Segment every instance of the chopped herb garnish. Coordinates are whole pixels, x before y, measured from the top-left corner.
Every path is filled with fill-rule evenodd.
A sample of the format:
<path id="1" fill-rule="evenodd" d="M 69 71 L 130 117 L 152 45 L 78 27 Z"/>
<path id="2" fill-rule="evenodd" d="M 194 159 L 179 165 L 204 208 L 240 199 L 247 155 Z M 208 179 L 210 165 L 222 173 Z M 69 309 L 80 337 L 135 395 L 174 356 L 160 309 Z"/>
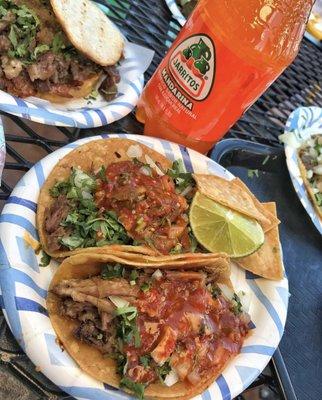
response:
<path id="1" fill-rule="evenodd" d="M 259 171 L 256 169 L 249 169 L 248 172 L 248 177 L 252 179 L 253 178 L 255 177 L 253 176 L 259 177 Z"/>
<path id="2" fill-rule="evenodd" d="M 134 282 L 135 284 L 135 282 L 138 277 L 138 272 L 134 269 L 133 269 L 130 274 L 129 278 L 130 282 Z"/>
<path id="3" fill-rule="evenodd" d="M 146 282 L 142 284 L 140 288 L 144 293 L 150 290 L 150 283 Z"/>
<path id="4" fill-rule="evenodd" d="M 181 243 L 177 243 L 175 247 L 170 250 L 170 254 L 181 254 L 183 249 L 182 250 L 182 245 Z"/>
<path id="5" fill-rule="evenodd" d="M 130 390 L 138 399 L 143 400 L 144 396 L 145 385 L 141 383 L 137 383 L 133 381 L 127 377 L 123 377 L 120 381 L 120 388 L 126 388 Z"/>
<path id="6" fill-rule="evenodd" d="M 42 251 L 42 254 L 40 266 L 43 267 L 44 267 L 48 266 L 51 260 L 51 256 L 50 256 L 44 251 Z"/>
<path id="7" fill-rule="evenodd" d="M 145 368 L 149 367 L 152 359 L 150 355 L 144 355 L 139 358 L 140 362 Z"/>
<path id="8" fill-rule="evenodd" d="M 106 168 L 105 166 L 101 166 L 100 170 L 97 172 L 96 177 L 100 179 L 104 182 L 108 181 L 107 180 L 106 173 Z"/>
<path id="9" fill-rule="evenodd" d="M 231 303 L 232 303 L 232 307 L 231 309 L 235 315 L 239 315 L 242 311 L 242 304 L 239 297 L 235 292 L 234 294 Z"/>
<path id="10" fill-rule="evenodd" d="M 220 294 L 221 296 L 222 291 L 221 290 L 218 286 L 213 286 L 215 287 L 212 287 L 211 293 L 213 298 L 216 299 L 217 299 Z"/>
<path id="11" fill-rule="evenodd" d="M 161 382 L 164 383 L 164 380 L 166 377 L 171 371 L 171 367 L 168 361 L 166 361 L 163 365 L 156 368 L 158 376 Z"/>
<path id="12" fill-rule="evenodd" d="M 66 227 L 66 231 L 71 233 L 60 238 L 60 243 L 64 246 L 71 250 L 76 248 L 99 247 L 111 244 L 129 244 L 131 240 L 114 212 L 107 211 L 100 215 L 94 200 L 94 192 L 96 188 L 96 178 L 90 174 L 86 173 L 79 169 L 73 168 L 70 178 L 66 181 L 58 182 L 49 190 L 52 197 L 56 198 L 62 195 L 66 196 L 69 201 L 71 210 L 65 219 L 61 222 L 61 226 Z"/>
<path id="13" fill-rule="evenodd" d="M 128 306 L 130 307 L 118 307 L 114 312 L 116 316 L 124 315 L 123 316 L 129 321 L 131 321 L 136 318 L 137 314 L 137 308 L 133 306 Z"/>
<path id="14" fill-rule="evenodd" d="M 177 192 L 181 193 L 190 186 L 194 186 L 195 182 L 191 173 L 186 172 L 184 165 L 182 160 L 177 160 L 172 163 L 172 168 L 167 171 L 167 175 L 168 175 L 174 180 Z"/>
<path id="15" fill-rule="evenodd" d="M 113 265 L 108 264 L 104 266 L 102 270 L 101 275 L 103 279 L 110 279 L 124 277 L 125 273 L 125 269 L 121 264 L 117 263 Z"/>

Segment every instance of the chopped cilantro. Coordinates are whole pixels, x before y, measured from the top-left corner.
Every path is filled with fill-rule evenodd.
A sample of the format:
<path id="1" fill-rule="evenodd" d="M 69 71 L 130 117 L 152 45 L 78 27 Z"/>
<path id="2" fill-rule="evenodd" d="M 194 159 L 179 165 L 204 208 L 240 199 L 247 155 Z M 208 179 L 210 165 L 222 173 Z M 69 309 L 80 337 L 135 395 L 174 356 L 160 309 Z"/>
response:
<path id="1" fill-rule="evenodd" d="M 37 59 L 38 55 L 39 55 L 49 50 L 50 48 L 49 46 L 45 44 L 40 44 L 42 45 L 39 45 L 34 49 L 33 56 L 34 59 Z"/>
<path id="2" fill-rule="evenodd" d="M 150 355 L 144 355 L 139 358 L 141 364 L 146 368 L 148 368 L 150 365 L 152 359 Z"/>
<path id="3" fill-rule="evenodd" d="M 101 181 L 105 182 L 107 181 L 106 172 L 106 168 L 105 166 L 101 166 L 100 170 L 97 172 L 96 176 L 97 178 L 103 180 Z"/>
<path id="4" fill-rule="evenodd" d="M 235 315 L 239 315 L 242 311 L 242 305 L 239 297 L 235 292 L 234 294 L 231 302 L 232 304 L 231 310 Z"/>
<path id="5" fill-rule="evenodd" d="M 177 160 L 172 163 L 172 168 L 167 171 L 167 175 L 169 175 L 174 181 L 176 188 L 177 192 L 182 193 L 189 186 L 194 186 L 195 184 L 192 174 L 187 172 L 186 171 L 182 160 Z"/>
<path id="6" fill-rule="evenodd" d="M 114 265 L 108 264 L 103 267 L 101 274 L 102 279 L 111 279 L 115 278 L 124 277 L 125 271 L 125 269 L 121 264 L 117 263 Z"/>
<path id="7" fill-rule="evenodd" d="M 63 35 L 62 32 L 57 32 L 59 33 L 56 33 L 53 39 L 52 44 L 52 50 L 54 53 L 58 53 L 66 48 L 66 46 L 63 39 Z"/>
<path id="8" fill-rule="evenodd" d="M 50 190 L 50 195 L 55 198 L 63 195 L 68 198 L 71 210 L 65 219 L 60 225 L 66 227 L 70 234 L 60 238 L 60 243 L 70 249 L 90 247 L 99 247 L 114 243 L 127 244 L 131 241 L 123 226 L 118 220 L 117 215 L 113 212 L 107 211 L 100 215 L 94 200 L 94 192 L 96 188 L 96 181 L 95 177 L 76 168 L 73 168 L 70 178 L 66 181 L 56 183 Z"/>
<path id="9" fill-rule="evenodd" d="M 215 287 L 212 287 L 211 293 L 213 298 L 216 299 L 217 299 L 220 294 L 221 296 L 222 291 L 221 290 L 218 286 L 213 286 Z"/>
<path id="10" fill-rule="evenodd" d="M 170 254 L 181 254 L 182 252 L 182 245 L 181 243 L 177 243 L 175 247 L 170 250 Z"/>
<path id="11" fill-rule="evenodd" d="M 164 380 L 166 377 L 171 371 L 171 367 L 168 361 L 166 361 L 162 366 L 158 366 L 156 369 L 158 376 L 161 382 L 164 383 Z"/>
<path id="12" fill-rule="evenodd" d="M 44 267 L 48 266 L 51 260 L 51 256 L 50 256 L 44 251 L 42 251 L 42 254 L 40 266 L 43 267 Z"/>
<path id="13" fill-rule="evenodd" d="M 256 169 L 249 169 L 248 172 L 248 177 L 252 179 L 253 178 L 255 177 L 253 176 L 259 177 L 259 171 Z"/>
<path id="14" fill-rule="evenodd" d="M 134 269 L 133 269 L 130 274 L 130 275 L 129 279 L 131 283 L 132 282 L 134 281 L 135 282 L 138 277 L 138 272 Z"/>
<path id="15" fill-rule="evenodd" d="M 130 379 L 127 377 L 123 377 L 120 381 L 120 388 L 125 388 L 131 391 L 137 398 L 141 400 L 144 398 L 144 394 L 145 386 L 144 384 L 135 382 Z"/>
<path id="16" fill-rule="evenodd" d="M 190 250 L 193 254 L 197 249 L 198 245 L 198 241 L 197 240 L 191 230 L 189 233 L 189 236 L 191 249 Z"/>
<path id="17" fill-rule="evenodd" d="M 316 202 L 317 200 L 317 204 L 320 208 L 322 205 L 322 193 L 320 192 L 318 193 L 316 193 L 315 196 Z"/>
<path id="18" fill-rule="evenodd" d="M 125 307 L 118 307 L 114 312 L 116 316 L 120 316 L 122 315 L 129 321 L 131 321 L 135 319 L 137 315 L 137 308 L 133 306 L 129 306 Z"/>
<path id="19" fill-rule="evenodd" d="M 150 283 L 146 282 L 142 284 L 140 288 L 144 293 L 150 290 Z"/>

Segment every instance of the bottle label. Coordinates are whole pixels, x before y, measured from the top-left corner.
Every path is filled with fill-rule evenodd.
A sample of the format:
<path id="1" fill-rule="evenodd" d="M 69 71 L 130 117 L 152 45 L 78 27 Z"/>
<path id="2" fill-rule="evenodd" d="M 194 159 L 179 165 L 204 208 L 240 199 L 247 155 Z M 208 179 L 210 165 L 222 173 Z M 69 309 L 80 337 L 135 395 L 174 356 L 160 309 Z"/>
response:
<path id="1" fill-rule="evenodd" d="M 178 85 L 177 91 L 183 92 L 195 101 L 202 101 L 206 99 L 211 91 L 215 79 L 216 67 L 216 56 L 214 44 L 210 37 L 204 34 L 196 34 L 187 38 L 178 45 L 173 51 L 168 62 L 168 69 L 174 81 L 171 86 Z M 163 73 L 163 78 L 167 84 L 167 74 Z M 194 106 L 190 101 L 190 110 Z M 174 88 L 171 88 L 167 85 L 172 92 Z"/>

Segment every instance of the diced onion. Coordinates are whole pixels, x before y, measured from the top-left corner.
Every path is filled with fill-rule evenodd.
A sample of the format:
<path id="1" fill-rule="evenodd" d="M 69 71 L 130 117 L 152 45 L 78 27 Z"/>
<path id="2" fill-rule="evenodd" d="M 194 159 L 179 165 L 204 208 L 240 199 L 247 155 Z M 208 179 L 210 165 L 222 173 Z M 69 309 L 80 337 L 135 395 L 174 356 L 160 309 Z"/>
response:
<path id="1" fill-rule="evenodd" d="M 140 172 L 145 175 L 147 176 L 151 176 L 151 168 L 147 166 L 143 166 L 140 168 Z"/>
<path id="2" fill-rule="evenodd" d="M 307 170 L 307 174 L 305 175 L 307 175 L 307 179 L 311 179 L 313 176 L 313 172 L 310 168 L 310 170 Z"/>
<path id="3" fill-rule="evenodd" d="M 318 165 L 313 167 L 313 172 L 318 175 L 322 175 L 322 165 Z"/>
<path id="4" fill-rule="evenodd" d="M 140 145 L 132 145 L 128 148 L 127 153 L 127 155 L 131 158 L 140 158 L 142 155 L 142 149 Z"/>
<path id="5" fill-rule="evenodd" d="M 188 187 L 184 189 L 181 193 L 181 195 L 185 197 L 192 189 L 192 187 L 190 184 Z"/>
<path id="6" fill-rule="evenodd" d="M 162 272 L 158 269 L 152 274 L 152 278 L 158 280 L 162 278 L 163 276 Z"/>
<path id="7" fill-rule="evenodd" d="M 172 386 L 179 381 L 179 378 L 177 374 L 174 370 L 171 370 L 169 374 L 168 374 L 164 380 L 165 385 L 169 387 Z"/>
<path id="8" fill-rule="evenodd" d="M 110 295 L 109 298 L 114 305 L 118 308 L 128 307 L 129 306 L 129 302 L 117 296 Z"/>
<path id="9" fill-rule="evenodd" d="M 92 194 L 84 190 L 80 193 L 82 194 L 82 198 L 86 200 L 87 199 L 91 199 L 94 197 L 91 195 Z"/>
<path id="10" fill-rule="evenodd" d="M 152 158 L 147 155 L 145 155 L 145 158 L 148 165 L 149 163 L 150 167 L 152 167 L 158 174 L 158 175 L 162 176 L 165 174 L 162 171 L 155 163 L 152 159 Z"/>
<path id="11" fill-rule="evenodd" d="M 225 284 L 217 283 L 218 287 L 221 289 L 222 293 L 226 298 L 228 300 L 232 300 L 234 293 L 234 291 L 226 285 Z"/>
<path id="12" fill-rule="evenodd" d="M 239 291 L 238 296 L 242 305 L 242 311 L 248 313 L 250 308 L 251 301 L 251 297 L 250 293 L 240 292 Z"/>

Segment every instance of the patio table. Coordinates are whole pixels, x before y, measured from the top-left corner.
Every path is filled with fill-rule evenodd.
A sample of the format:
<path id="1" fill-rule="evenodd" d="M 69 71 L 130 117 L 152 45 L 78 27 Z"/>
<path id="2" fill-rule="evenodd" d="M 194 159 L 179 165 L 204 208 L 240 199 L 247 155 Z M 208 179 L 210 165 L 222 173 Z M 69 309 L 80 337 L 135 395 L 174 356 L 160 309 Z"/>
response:
<path id="1" fill-rule="evenodd" d="M 276 200 L 281 220 L 281 234 L 286 268 L 290 282 L 290 303 L 286 331 L 275 359 L 280 367 L 285 361 L 286 369 L 276 371 L 272 365 L 253 384 L 258 390 L 245 393 L 238 399 L 282 399 L 317 400 L 322 398 L 322 314 L 321 303 L 322 285 L 321 266 L 322 254 L 321 237 L 306 214 L 291 185 L 278 137 L 282 132 L 288 115 L 297 107 L 314 105 L 322 107 L 322 49 L 304 38 L 298 57 L 294 62 L 229 131 L 225 138 L 243 139 L 265 145 L 265 152 L 277 154 L 281 162 L 266 169 L 259 178 L 250 180 L 247 175 L 247 168 L 251 168 L 249 157 L 236 157 L 236 151 L 246 145 L 243 141 L 230 142 L 229 149 L 218 146 L 212 156 L 230 168 L 237 175 L 242 177 L 262 200 Z M 54 150 L 76 139 L 108 132 L 142 134 L 142 126 L 131 112 L 126 118 L 104 127 L 86 130 L 52 127 L 38 124 L 2 113 L 7 145 L 7 156 L 0 191 L 0 212 L 17 181 L 33 164 Z M 181 28 L 173 18 L 163 0 L 99 0 L 98 2 L 109 6 L 109 16 L 123 31 L 129 40 L 155 50 L 155 57 L 145 76 L 146 80 L 150 77 Z M 0 317 L 0 399 L 13 400 L 70 399 L 34 367 L 14 340 L 2 314 Z M 251 148 L 246 144 L 249 152 L 258 157 L 258 149 Z M 294 388 L 290 384 L 287 373 L 290 377 Z"/>

